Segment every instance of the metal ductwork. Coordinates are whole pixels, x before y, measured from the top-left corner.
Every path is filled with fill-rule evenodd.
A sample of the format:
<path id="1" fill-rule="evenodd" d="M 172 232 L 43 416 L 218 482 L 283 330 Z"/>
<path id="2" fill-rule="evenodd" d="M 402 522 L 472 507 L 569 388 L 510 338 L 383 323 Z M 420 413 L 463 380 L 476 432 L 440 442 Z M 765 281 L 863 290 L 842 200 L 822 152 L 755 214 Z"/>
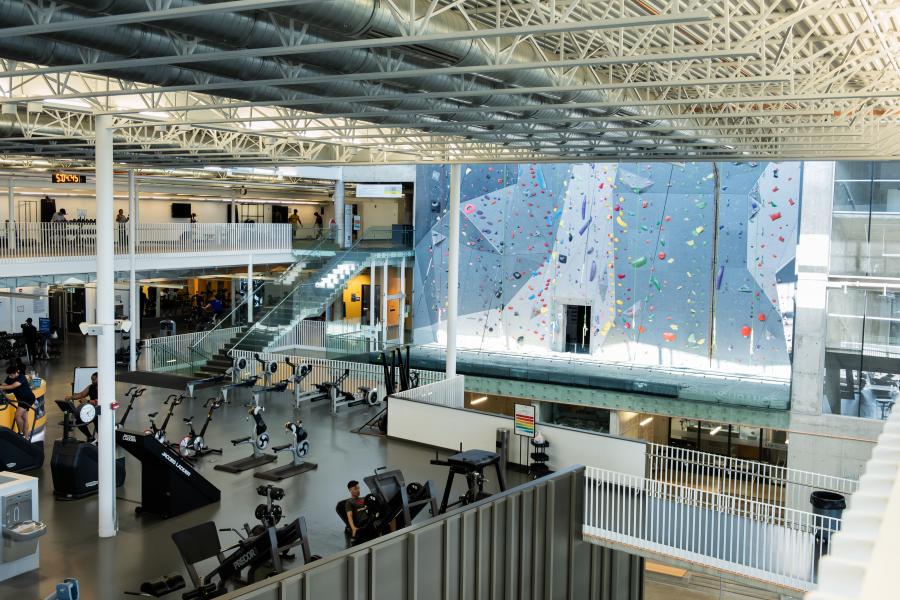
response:
<path id="1" fill-rule="evenodd" d="M 412 119 L 391 113 L 398 110 L 455 110 L 462 105 L 451 100 L 410 98 L 376 103 L 335 102 L 328 97 L 347 96 L 377 97 L 410 91 L 449 92 L 460 91 L 460 79 L 444 75 L 427 75 L 388 85 L 349 81 L 297 86 L 247 86 L 246 80 L 283 78 L 289 72 L 299 79 L 341 73 L 375 72 L 385 67 L 378 57 L 365 50 L 346 50 L 278 59 L 246 58 L 215 62 L 202 62 L 187 68 L 168 66 L 106 72 L 116 77 L 159 85 L 194 85 L 200 82 L 234 87 L 213 90 L 214 95 L 271 103 L 304 101 L 298 108 L 322 114 L 376 112 L 383 114 L 364 120 L 386 125 L 408 122 Z M 175 41 L 157 28 L 193 35 L 205 41 L 194 49 L 198 54 L 226 49 L 279 46 L 292 32 L 269 13 L 218 13 L 208 16 L 157 22 L 154 27 L 116 26 L 50 34 L 40 38 L 0 39 L 0 55 L 45 65 L 80 64 L 86 47 L 100 52 L 93 57 L 100 62 L 132 57 L 163 56 L 180 53 Z M 613 139 L 622 146 L 630 142 L 627 136 L 582 132 L 568 121 L 571 116 L 604 116 L 609 111 L 573 111 L 540 108 L 544 102 L 573 101 L 605 101 L 604 94 L 593 90 L 557 95 L 554 100 L 532 95 L 489 95 L 496 87 L 551 86 L 557 83 L 546 70 L 521 70 L 506 72 L 493 79 L 482 77 L 465 83 L 467 88 L 486 92 L 475 105 L 493 108 L 534 105 L 525 115 L 537 119 L 559 119 L 559 124 L 551 126 L 503 123 L 515 117 L 512 112 L 471 112 L 415 117 L 430 132 L 461 136 L 488 131 L 508 133 L 517 145 L 546 136 L 566 143 L 546 130 L 567 127 L 569 140 Z M 336 0 L 324 3 L 313 3 L 277 10 L 278 14 L 311 26 L 304 41 L 308 43 L 324 43 L 347 37 L 375 37 L 401 35 L 390 10 L 377 0 Z M 399 70 L 421 69 L 433 66 L 487 64 L 490 60 L 473 40 L 405 48 L 391 66 Z M 117 14 L 143 11 L 147 8 L 145 0 L 89 0 L 85 2 L 67 2 L 75 8 L 54 10 L 51 21 L 81 20 L 92 12 Z M 33 24 L 33 14 L 22 0 L 1 0 L 0 25 L 7 27 Z M 466 28 L 459 16 L 447 11 L 432 20 L 425 34 Z M 514 60 L 533 61 L 537 59 L 526 45 L 518 45 Z M 189 0 L 171 0 L 169 8 L 197 5 Z M 488 120 L 496 122 L 488 127 L 466 124 Z M 675 138 L 694 138 L 692 134 L 680 133 Z M 636 123 L 645 124 L 649 121 L 635 115 Z"/>

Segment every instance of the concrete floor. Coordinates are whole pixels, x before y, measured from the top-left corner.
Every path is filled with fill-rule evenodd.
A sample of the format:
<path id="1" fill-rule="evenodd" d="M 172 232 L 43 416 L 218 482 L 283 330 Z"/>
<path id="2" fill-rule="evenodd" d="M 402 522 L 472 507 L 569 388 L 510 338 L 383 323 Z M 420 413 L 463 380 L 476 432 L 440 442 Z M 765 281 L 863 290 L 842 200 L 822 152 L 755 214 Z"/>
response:
<path id="1" fill-rule="evenodd" d="M 94 343 L 69 335 L 62 359 L 40 364 L 37 372 L 47 380 L 47 456 L 40 474 L 40 517 L 50 528 L 40 543 L 41 569 L 0 583 L 0 598 L 44 598 L 65 577 L 79 578 L 84 599 L 122 599 L 124 590 L 136 590 L 142 581 L 173 572 L 186 573 L 170 537 L 173 532 L 213 519 L 219 527 L 239 527 L 246 522 L 253 522 L 253 510 L 261 500 L 254 490 L 266 481 L 252 476 L 252 471 L 234 475 L 214 470 L 214 465 L 249 455 L 249 446 L 232 447 L 228 440 L 249 434 L 249 424 L 243 404 L 249 400 L 247 392 L 232 398 L 231 404 L 218 411 L 206 435 L 211 446 L 224 448 L 224 456 L 210 455 L 198 461 L 198 470 L 223 492 L 221 502 L 166 520 L 133 513 L 140 498 L 140 463 L 128 454 L 126 484 L 118 490 L 119 535 L 112 539 L 97 538 L 97 497 L 73 501 L 56 501 L 53 494 L 50 464 L 51 443 L 61 435 L 61 414 L 53 401 L 69 393 L 74 367 L 95 365 Z M 347 496 L 345 484 L 350 479 L 361 480 L 379 466 L 402 469 L 408 482 L 432 479 L 442 492 L 447 469 L 428 464 L 435 451 L 404 442 L 352 433 L 352 429 L 366 421 L 375 410 L 362 407 L 346 409 L 333 418 L 324 403 L 305 405 L 295 414 L 289 393 L 267 400 L 265 416 L 273 444 L 287 443 L 282 424 L 299 416 L 310 435 L 312 450 L 308 460 L 319 464 L 318 469 L 280 483 L 287 493 L 282 505 L 286 517 L 304 515 L 307 521 L 312 552 L 325 556 L 345 548 L 343 526 L 333 511 L 337 501 Z M 697 587 L 689 579 L 647 578 L 647 598 L 674 597 L 703 599 L 733 597 L 712 592 L 708 586 Z M 170 390 L 150 388 L 136 404 L 125 427 L 144 428 L 149 423 L 146 414 L 157 411 Z M 180 418 L 193 415 L 198 428 L 206 416 L 201 402 L 214 393 L 198 392 L 199 398 L 181 405 L 170 422 L 170 439 L 182 436 L 186 429 Z M 232 534 L 220 533 L 223 546 L 235 541 Z M 522 482 L 522 475 L 510 472 L 510 485 Z M 117 384 L 120 403 L 129 384 Z M 282 454 L 277 464 L 289 463 L 289 456 Z M 271 463 L 257 470 L 268 470 L 277 463 Z M 462 492 L 460 481 L 454 495 Z M 495 482 L 489 482 L 488 489 L 493 491 Z"/>

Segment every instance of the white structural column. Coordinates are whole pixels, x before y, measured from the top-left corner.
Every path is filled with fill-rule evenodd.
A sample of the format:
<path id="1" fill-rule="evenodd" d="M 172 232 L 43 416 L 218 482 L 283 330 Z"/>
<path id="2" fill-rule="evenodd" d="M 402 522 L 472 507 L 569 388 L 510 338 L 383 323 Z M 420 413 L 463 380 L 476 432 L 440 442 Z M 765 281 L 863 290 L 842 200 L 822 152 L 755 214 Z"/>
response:
<path id="1" fill-rule="evenodd" d="M 456 348 L 459 276 L 460 228 L 461 164 L 451 164 L 450 169 L 449 223 L 448 256 L 448 283 L 446 327 L 447 334 L 446 351 L 446 373 L 448 377 L 456 376 Z"/>
<path id="2" fill-rule="evenodd" d="M 96 166 L 97 284 L 97 315 L 96 322 L 101 328 L 101 334 L 97 336 L 98 389 L 99 408 L 98 429 L 98 509 L 100 537 L 114 537 L 117 529 L 115 482 L 115 416 L 110 408 L 115 398 L 114 263 L 114 203 L 112 118 L 107 115 L 97 115 L 95 123 L 96 130 L 95 153 Z"/>
<path id="3" fill-rule="evenodd" d="M 247 319 L 248 323 L 253 323 L 253 317 L 254 293 L 253 270 L 253 256 L 249 254 L 249 258 L 247 274 L 247 294 L 246 298 L 247 304 Z"/>
<path id="4" fill-rule="evenodd" d="M 405 330 L 406 308 L 407 301 L 406 294 L 406 278 L 405 274 L 406 268 L 406 258 L 404 255 L 401 260 L 399 275 L 400 284 L 399 293 L 400 297 L 398 318 L 399 332 L 398 338 L 401 345 L 405 343 Z"/>
<path id="5" fill-rule="evenodd" d="M 388 305 L 390 296 L 388 292 L 388 275 L 389 267 L 387 258 L 385 258 L 382 268 L 382 279 L 381 310 L 382 332 L 382 340 L 384 344 L 387 344 L 388 338 L 388 319 L 389 309 Z"/>
<path id="6" fill-rule="evenodd" d="M 128 170 L 128 195 L 129 203 L 128 244 L 130 269 L 129 294 L 130 319 L 132 323 L 129 342 L 129 370 L 134 372 L 137 368 L 137 341 L 140 335 L 140 328 L 141 312 L 136 280 L 135 265 L 136 237 L 136 208 L 137 204 L 135 175 L 133 170 Z"/>
<path id="7" fill-rule="evenodd" d="M 345 248 L 344 240 L 345 236 L 345 185 L 343 180 L 337 180 L 335 182 L 334 197 L 334 205 L 335 221 L 337 225 L 336 236 L 336 241 L 339 248 Z"/>
<path id="8" fill-rule="evenodd" d="M 375 299 L 376 267 L 374 263 L 370 263 L 369 304 L 369 326 L 374 336 L 375 316 Z"/>
<path id="9" fill-rule="evenodd" d="M 16 247 L 17 237 L 15 233 L 15 212 L 14 189 L 13 179 L 10 177 L 8 180 L 8 214 L 7 231 L 8 249 L 13 251 Z"/>

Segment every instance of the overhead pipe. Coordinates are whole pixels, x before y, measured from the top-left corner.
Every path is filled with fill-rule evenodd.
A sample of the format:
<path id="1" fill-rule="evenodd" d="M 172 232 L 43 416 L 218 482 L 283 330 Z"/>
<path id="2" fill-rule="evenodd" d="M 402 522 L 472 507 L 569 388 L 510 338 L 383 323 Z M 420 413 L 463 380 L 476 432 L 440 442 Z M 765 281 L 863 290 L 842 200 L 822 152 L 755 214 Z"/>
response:
<path id="1" fill-rule="evenodd" d="M 367 119 L 379 123 L 404 122 L 403 116 L 390 114 L 395 110 L 425 110 L 437 108 L 451 111 L 461 107 L 452 101 L 425 99 L 405 99 L 372 106 L 331 100 L 326 96 L 363 96 L 374 97 L 385 94 L 386 87 L 365 82 L 347 81 L 313 85 L 299 85 L 304 77 L 314 77 L 345 69 L 349 63 L 356 70 L 375 69 L 375 63 L 366 51 L 343 51 L 311 56 L 327 64 L 327 70 L 323 71 L 300 65 L 293 66 L 292 71 L 298 80 L 298 86 L 247 86 L 245 80 L 282 78 L 286 75 L 283 66 L 271 59 L 249 58 L 203 63 L 191 69 L 171 66 L 159 66 L 133 70 L 123 69 L 108 72 L 118 77 L 160 85 L 196 84 L 199 80 L 217 84 L 233 82 L 235 89 L 217 90 L 216 94 L 254 101 L 289 101 L 294 100 L 318 102 L 304 107 L 308 110 L 321 113 L 381 111 L 384 115 Z M 147 27 L 117 26 L 52 33 L 46 36 L 50 43 L 41 38 L 18 38 L 0 41 L 0 51 L 5 56 L 51 65 L 78 64 L 82 59 L 78 47 L 102 51 L 97 61 L 123 60 L 132 57 L 175 55 L 179 50 L 170 38 Z M 502 121 L 514 119 L 511 114 L 493 113 L 451 113 L 446 117 L 460 122 L 454 123 L 431 117 L 423 118 L 423 125 L 431 130 L 462 136 L 466 131 L 481 132 L 487 128 L 466 126 L 464 121 L 481 121 L 489 118 L 498 121 L 492 128 L 502 129 Z M 0 5 L 0 24 L 6 27 L 32 24 L 31 14 L 25 3 L 18 0 L 4 0 Z M 78 11 L 57 9 L 53 14 L 53 22 L 86 19 L 87 15 Z M 266 43 L 278 46 L 287 32 L 267 27 Z M 565 119 L 568 113 L 559 109 L 533 112 L 534 117 Z M 201 44 L 193 50 L 198 53 L 221 51 L 219 47 Z M 443 77 L 445 90 L 455 89 L 453 78 Z M 521 99 L 501 98 L 510 105 L 522 103 Z M 423 77 L 436 83 L 442 79 Z M 255 31 L 257 38 L 264 32 Z M 307 42 L 317 41 L 308 36 Z M 322 44 L 330 40 L 318 39 Z"/>

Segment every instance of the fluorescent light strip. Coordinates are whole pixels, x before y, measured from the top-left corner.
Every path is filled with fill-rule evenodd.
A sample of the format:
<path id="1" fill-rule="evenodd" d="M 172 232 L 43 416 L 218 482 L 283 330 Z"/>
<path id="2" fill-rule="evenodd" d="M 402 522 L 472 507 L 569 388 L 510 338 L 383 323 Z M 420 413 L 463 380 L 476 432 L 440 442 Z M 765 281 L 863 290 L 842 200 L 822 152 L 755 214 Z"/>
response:
<path id="1" fill-rule="evenodd" d="M 641 421 L 640 420 L 639 426 L 643 427 L 647 425 L 653 421 L 653 417 L 652 416 L 646 418 Z"/>
<path id="2" fill-rule="evenodd" d="M 722 426 L 717 426 L 710 432 L 710 436 L 713 436 L 720 432 L 722 430 Z"/>
<path id="3" fill-rule="evenodd" d="M 470 402 L 471 405 L 475 405 L 480 404 L 488 400 L 488 396 L 484 396 L 474 399 Z"/>

